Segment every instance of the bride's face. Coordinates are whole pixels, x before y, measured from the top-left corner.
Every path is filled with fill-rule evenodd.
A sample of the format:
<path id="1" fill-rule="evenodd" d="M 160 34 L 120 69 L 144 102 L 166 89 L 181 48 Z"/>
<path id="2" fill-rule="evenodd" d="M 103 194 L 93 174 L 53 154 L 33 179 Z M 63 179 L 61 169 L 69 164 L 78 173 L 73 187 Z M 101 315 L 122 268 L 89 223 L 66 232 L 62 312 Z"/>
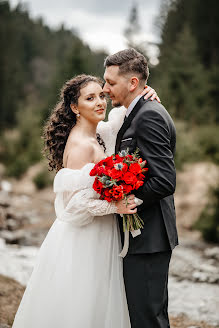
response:
<path id="1" fill-rule="evenodd" d="M 85 119 L 91 121 L 89 122 L 97 123 L 105 118 L 106 109 L 107 105 L 105 97 L 103 90 L 99 84 L 95 82 L 89 82 L 89 84 L 84 87 L 80 89 L 80 95 L 78 99 L 78 104 L 73 106 L 72 110 L 77 114 L 79 111 L 80 115 L 80 119 Z"/>

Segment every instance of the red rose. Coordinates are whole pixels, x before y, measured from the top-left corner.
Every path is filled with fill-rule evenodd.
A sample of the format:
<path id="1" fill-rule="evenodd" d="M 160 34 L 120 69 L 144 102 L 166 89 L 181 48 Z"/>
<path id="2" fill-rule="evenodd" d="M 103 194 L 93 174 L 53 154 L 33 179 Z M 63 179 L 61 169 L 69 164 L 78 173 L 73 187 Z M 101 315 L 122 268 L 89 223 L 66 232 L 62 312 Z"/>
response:
<path id="1" fill-rule="evenodd" d="M 103 160 L 103 164 L 108 167 L 112 167 L 114 163 L 113 162 L 113 156 L 109 156 L 111 157 L 107 157 L 107 158 Z"/>
<path id="2" fill-rule="evenodd" d="M 127 195 L 128 194 L 133 190 L 133 186 L 132 185 L 122 184 L 124 193 L 125 194 Z"/>
<path id="3" fill-rule="evenodd" d="M 123 162 L 123 160 L 124 158 L 119 156 L 117 153 L 115 156 L 115 158 L 114 162 L 119 163 L 119 162 Z"/>
<path id="4" fill-rule="evenodd" d="M 98 166 L 96 169 L 97 172 L 96 175 L 101 176 L 104 174 L 105 174 L 105 170 L 104 166 Z"/>
<path id="5" fill-rule="evenodd" d="M 113 200 L 112 197 L 111 192 L 110 194 L 110 189 L 109 188 L 105 188 L 103 192 L 104 192 L 103 197 L 103 199 L 108 200 L 106 201 L 111 202 Z"/>
<path id="6" fill-rule="evenodd" d="M 112 176 L 112 179 L 122 179 L 120 178 L 124 175 L 123 174 L 122 170 L 118 170 L 114 168 L 110 170 L 108 170 L 108 174 L 111 178 Z"/>
<path id="7" fill-rule="evenodd" d="M 127 172 L 128 168 L 128 165 L 125 163 L 115 163 L 113 168 L 108 171 L 108 175 L 112 177 L 114 179 L 116 179 L 121 180 L 123 176 L 124 173 Z"/>
<path id="8" fill-rule="evenodd" d="M 135 188 L 136 189 L 137 189 L 143 185 L 145 183 L 142 181 L 137 181 L 134 186 Z"/>
<path id="9" fill-rule="evenodd" d="M 136 175 L 141 173 L 142 170 L 139 164 L 137 163 L 132 163 L 129 167 L 129 171 Z"/>
<path id="10" fill-rule="evenodd" d="M 136 183 L 137 179 L 135 175 L 134 174 L 130 172 L 126 172 L 123 177 L 123 181 L 124 180 L 126 184 L 132 184 Z"/>
<path id="11" fill-rule="evenodd" d="M 113 187 L 110 191 L 110 192 L 116 201 L 117 200 L 123 199 L 124 195 L 123 190 L 123 186 L 121 185 L 117 186 L 113 186 Z"/>
<path id="12" fill-rule="evenodd" d="M 93 188 L 97 193 L 101 193 L 102 189 L 103 189 L 103 185 L 102 184 L 96 176 L 94 183 L 93 184 Z"/>
<path id="13" fill-rule="evenodd" d="M 145 176 L 141 173 L 137 175 L 137 179 L 143 181 L 145 177 Z"/>
<path id="14" fill-rule="evenodd" d="M 128 168 L 128 165 L 126 163 L 122 163 L 123 165 L 122 169 L 123 173 L 127 172 Z"/>
<path id="15" fill-rule="evenodd" d="M 95 165 L 100 166 L 104 165 L 106 159 L 103 159 L 101 160 Z"/>
<path id="16" fill-rule="evenodd" d="M 97 166 L 96 164 L 90 172 L 90 176 L 96 176 L 97 174 Z"/>

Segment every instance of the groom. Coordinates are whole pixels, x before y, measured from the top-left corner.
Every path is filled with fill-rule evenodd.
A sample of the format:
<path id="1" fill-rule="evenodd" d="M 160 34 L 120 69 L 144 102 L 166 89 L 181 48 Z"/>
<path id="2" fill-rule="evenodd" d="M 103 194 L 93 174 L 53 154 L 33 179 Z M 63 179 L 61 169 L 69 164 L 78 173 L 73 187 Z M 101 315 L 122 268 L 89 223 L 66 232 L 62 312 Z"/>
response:
<path id="1" fill-rule="evenodd" d="M 134 49 L 127 49 L 107 57 L 104 64 L 105 68 L 104 78 L 106 82 L 104 88 L 104 92 L 108 93 L 112 101 L 112 106 L 125 106 L 127 110 L 124 122 L 118 133 L 115 150 L 116 152 L 129 148 L 130 153 L 134 152 L 138 146 L 140 150 L 140 156 L 147 161 L 148 171 L 147 178 L 143 186 L 135 192 L 135 196 L 143 200 L 143 204 L 138 207 L 138 213 L 144 221 L 144 226 L 140 235 L 134 238 L 130 237 L 129 251 L 124 260 L 124 278 L 131 324 L 132 328 L 170 328 L 167 309 L 168 305 L 168 271 L 172 250 L 178 243 L 173 194 L 175 190 L 176 178 L 174 159 L 176 136 L 174 124 L 170 116 L 164 107 L 156 101 L 146 100 L 140 95 L 143 90 L 148 78 L 149 72 L 146 58 Z M 123 242 L 122 222 L 120 219 L 120 231 Z"/>

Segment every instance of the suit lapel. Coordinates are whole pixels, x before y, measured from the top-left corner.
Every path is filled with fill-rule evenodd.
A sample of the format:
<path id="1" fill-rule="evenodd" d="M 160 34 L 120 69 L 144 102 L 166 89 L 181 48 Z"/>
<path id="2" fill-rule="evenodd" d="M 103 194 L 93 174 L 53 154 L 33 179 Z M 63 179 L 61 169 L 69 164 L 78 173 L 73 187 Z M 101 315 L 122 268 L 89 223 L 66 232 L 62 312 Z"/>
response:
<path id="1" fill-rule="evenodd" d="M 118 153 L 120 146 L 122 138 L 125 132 L 131 124 L 132 121 L 135 116 L 140 108 L 149 100 L 145 100 L 143 97 L 139 99 L 139 100 L 129 115 L 126 119 L 127 120 L 124 120 L 123 124 L 120 129 L 117 135 L 115 150 L 115 153 Z"/>

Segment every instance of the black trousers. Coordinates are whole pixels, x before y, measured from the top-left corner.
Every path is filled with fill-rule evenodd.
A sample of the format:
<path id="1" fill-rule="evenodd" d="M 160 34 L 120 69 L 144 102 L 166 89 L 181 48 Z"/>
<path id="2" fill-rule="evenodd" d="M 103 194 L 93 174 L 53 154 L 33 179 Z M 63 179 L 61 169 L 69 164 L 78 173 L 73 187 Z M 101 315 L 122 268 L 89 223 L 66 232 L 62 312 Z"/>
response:
<path id="1" fill-rule="evenodd" d="M 168 278 L 169 264 L 172 252 L 170 251 L 164 251 L 164 252 L 145 254 L 139 254 L 127 255 L 124 259 L 123 263 L 124 277 L 129 312 L 132 328 L 169 328 L 168 307 Z"/>

